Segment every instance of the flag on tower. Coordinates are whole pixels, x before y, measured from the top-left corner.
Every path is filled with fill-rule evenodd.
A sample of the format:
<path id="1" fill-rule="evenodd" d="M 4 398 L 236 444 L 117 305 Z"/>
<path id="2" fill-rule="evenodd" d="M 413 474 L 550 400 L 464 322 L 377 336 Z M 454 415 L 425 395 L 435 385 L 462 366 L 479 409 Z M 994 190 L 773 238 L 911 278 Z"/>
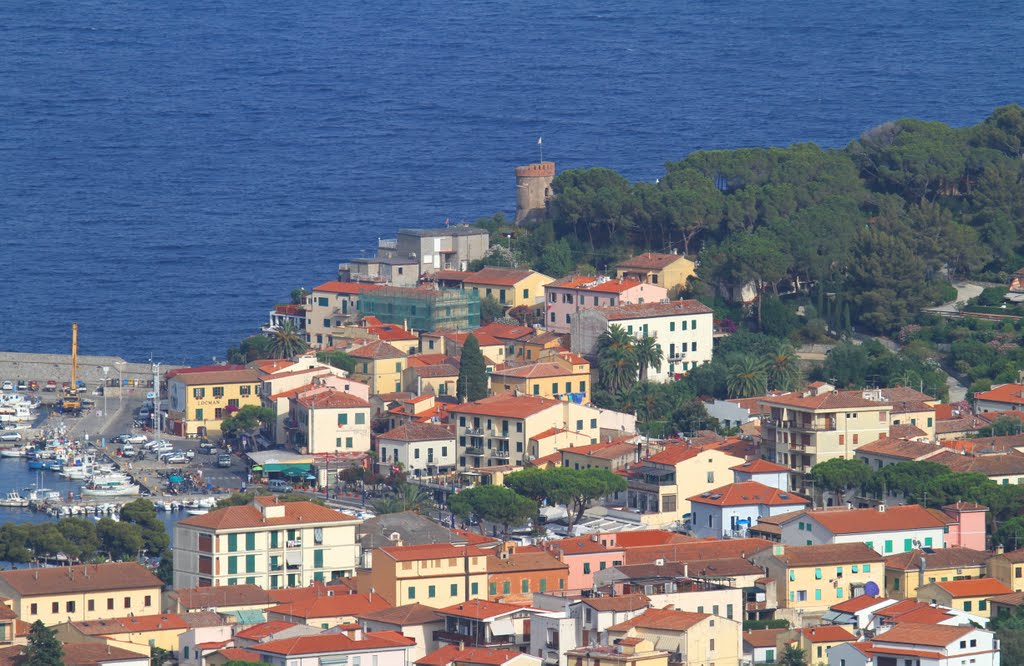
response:
<path id="1" fill-rule="evenodd" d="M 538 145 L 542 145 L 542 137 L 538 137 L 537 144 Z"/>
<path id="2" fill-rule="evenodd" d="M 447 216 L 444 223 L 445 225 L 445 227 L 447 227 L 449 226 L 450 218 L 447 218 Z"/>

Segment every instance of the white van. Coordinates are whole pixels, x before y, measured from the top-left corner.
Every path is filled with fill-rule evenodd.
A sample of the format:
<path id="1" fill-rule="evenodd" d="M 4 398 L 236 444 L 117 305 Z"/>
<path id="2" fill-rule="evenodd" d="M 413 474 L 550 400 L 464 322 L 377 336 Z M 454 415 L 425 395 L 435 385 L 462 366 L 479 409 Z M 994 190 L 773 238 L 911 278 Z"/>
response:
<path id="1" fill-rule="evenodd" d="M 134 457 L 136 454 L 136 450 L 132 444 L 126 444 L 121 448 L 122 457 Z"/>

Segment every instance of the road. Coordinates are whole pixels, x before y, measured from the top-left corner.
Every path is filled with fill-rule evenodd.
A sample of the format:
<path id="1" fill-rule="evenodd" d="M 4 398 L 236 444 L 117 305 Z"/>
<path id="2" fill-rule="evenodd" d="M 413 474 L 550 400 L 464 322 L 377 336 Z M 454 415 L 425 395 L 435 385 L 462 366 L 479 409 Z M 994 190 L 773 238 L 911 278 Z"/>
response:
<path id="1" fill-rule="evenodd" d="M 961 305 L 970 299 L 979 296 L 985 287 L 985 285 L 972 282 L 961 281 L 952 284 L 957 291 L 957 298 L 953 301 L 937 306 L 930 308 L 925 308 L 924 311 L 929 312 L 955 312 L 959 311 L 958 305 Z"/>

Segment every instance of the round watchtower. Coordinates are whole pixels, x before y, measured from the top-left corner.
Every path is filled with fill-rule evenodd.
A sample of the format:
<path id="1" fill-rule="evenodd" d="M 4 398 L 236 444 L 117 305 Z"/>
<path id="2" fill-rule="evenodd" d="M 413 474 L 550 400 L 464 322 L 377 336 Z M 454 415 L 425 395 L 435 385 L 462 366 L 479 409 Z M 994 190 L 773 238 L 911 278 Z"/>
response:
<path id="1" fill-rule="evenodd" d="M 545 216 L 547 202 L 552 196 L 551 184 L 555 175 L 555 163 L 548 161 L 516 167 L 516 184 L 517 190 L 515 224 Z"/>

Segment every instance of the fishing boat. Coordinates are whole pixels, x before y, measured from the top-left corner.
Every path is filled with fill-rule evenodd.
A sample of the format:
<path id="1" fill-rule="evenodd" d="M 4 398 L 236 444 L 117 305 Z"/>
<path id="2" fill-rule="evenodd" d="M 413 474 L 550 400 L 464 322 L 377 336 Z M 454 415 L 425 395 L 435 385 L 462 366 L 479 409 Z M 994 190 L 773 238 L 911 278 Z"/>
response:
<path id="1" fill-rule="evenodd" d="M 141 492 L 139 486 L 123 475 L 107 475 L 109 476 L 95 477 L 81 490 L 82 497 L 126 496 L 137 495 Z"/>
<path id="2" fill-rule="evenodd" d="M 0 450 L 0 457 L 6 457 L 10 458 L 25 457 L 26 455 L 26 447 L 17 447 L 13 448 Z"/>
<path id="3" fill-rule="evenodd" d="M 25 507 L 29 506 L 29 499 L 21 496 L 17 490 L 10 490 L 4 498 L 0 498 L 0 506 L 5 507 Z"/>
<path id="4" fill-rule="evenodd" d="M 209 509 L 205 508 L 190 508 L 185 512 L 189 515 L 195 516 L 202 515 L 209 513 Z"/>

